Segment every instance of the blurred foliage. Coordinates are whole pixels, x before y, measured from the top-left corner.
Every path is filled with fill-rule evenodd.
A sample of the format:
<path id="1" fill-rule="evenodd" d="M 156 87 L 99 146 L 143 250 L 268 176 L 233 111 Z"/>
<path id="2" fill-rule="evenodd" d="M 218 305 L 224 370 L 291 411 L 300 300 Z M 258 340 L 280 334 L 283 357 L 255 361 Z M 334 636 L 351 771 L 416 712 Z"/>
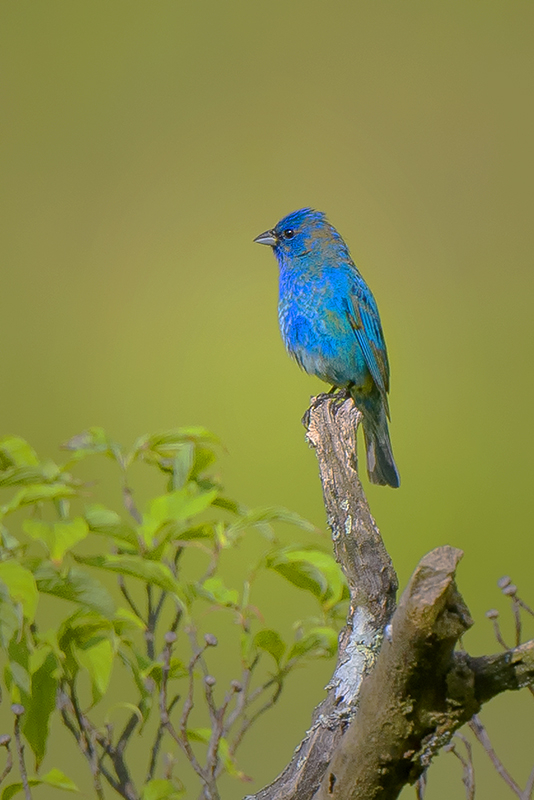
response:
<path id="1" fill-rule="evenodd" d="M 182 796 L 185 785 L 161 754 L 180 748 L 202 784 L 226 774 L 247 781 L 235 758 L 237 748 L 255 720 L 275 704 L 291 671 L 315 659 L 335 656 L 339 623 L 345 615 L 348 592 L 340 569 L 330 554 L 311 546 L 280 544 L 275 532 L 276 523 L 288 523 L 305 531 L 315 530 L 309 522 L 283 508 L 247 509 L 225 495 L 220 484 L 210 476 L 219 442 L 203 428 L 183 428 L 141 438 L 126 452 L 100 428 L 92 428 L 63 445 L 70 455 L 63 465 L 40 460 L 30 444 L 14 435 L 0 440 L 0 486 L 5 496 L 0 507 L 0 636 L 4 665 L 4 684 L 38 770 L 47 750 L 51 716 L 59 714 L 88 762 L 97 798 L 103 796 L 102 782 L 108 782 L 121 796 L 163 800 Z M 293 639 L 263 624 L 262 612 L 253 602 L 255 582 L 267 570 L 308 593 L 317 601 L 315 618 L 295 621 Z M 237 627 L 240 670 L 217 703 L 213 696 L 218 671 L 216 635 L 200 632 L 207 609 L 228 613 Z M 126 513 L 121 514 L 94 501 L 92 487 L 75 475 L 79 461 L 95 456 L 110 459 L 116 464 Z M 227 585 L 221 565 L 222 553 L 236 549 L 244 537 L 255 534 L 265 541 L 263 554 L 245 573 L 237 585 Z M 163 477 L 165 491 L 150 500 L 140 512 L 129 484 L 129 469 L 137 461 Z M 129 700 L 120 704 L 130 715 L 124 728 L 116 733 L 109 720 L 117 701 L 109 686 L 115 669 L 129 682 Z M 126 749 L 135 730 L 147 738 L 145 773 L 140 781 L 128 761 Z M 42 777 L 28 778 L 32 787 L 41 783 L 75 791 L 76 785 L 56 769 Z M 55 625 L 43 624 L 42 602 L 47 595 L 63 600 Z M 191 711 L 202 704 L 207 725 L 190 725 Z M 3 800 L 24 788 L 18 781 L 4 788 Z M 102 576 L 116 574 L 116 590 L 111 592 Z"/>

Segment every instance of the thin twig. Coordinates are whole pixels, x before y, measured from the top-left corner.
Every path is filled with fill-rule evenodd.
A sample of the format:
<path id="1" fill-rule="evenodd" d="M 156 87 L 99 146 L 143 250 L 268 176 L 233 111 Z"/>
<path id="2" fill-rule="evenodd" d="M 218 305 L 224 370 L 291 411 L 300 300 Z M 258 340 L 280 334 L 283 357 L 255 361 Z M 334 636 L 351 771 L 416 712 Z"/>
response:
<path id="1" fill-rule="evenodd" d="M 143 616 L 135 602 L 126 587 L 123 575 L 119 575 L 118 580 L 119 589 L 123 595 L 127 602 L 130 607 L 136 616 L 146 625 L 146 622 Z"/>
<path id="2" fill-rule="evenodd" d="M 13 756 L 10 748 L 11 738 L 8 734 L 3 734 L 5 735 L 0 736 L 0 746 L 5 747 L 7 752 L 6 761 L 6 765 L 3 772 L 0 776 L 0 786 L 12 769 L 13 765 Z"/>
<path id="3" fill-rule="evenodd" d="M 174 619 L 171 625 L 169 630 L 175 633 L 180 623 L 183 614 L 183 610 L 179 607 L 176 612 Z"/>
<path id="4" fill-rule="evenodd" d="M 125 725 L 115 748 L 115 752 L 118 753 L 122 756 L 127 745 L 129 739 L 139 722 L 139 713 L 133 712 Z"/>
<path id="5" fill-rule="evenodd" d="M 462 741 L 466 749 L 467 759 L 456 749 L 455 745 L 452 741 L 444 750 L 450 752 L 461 762 L 463 770 L 462 781 L 466 791 L 466 800 L 474 800 L 475 794 L 475 782 L 474 767 L 472 757 L 472 748 L 468 739 L 460 733 L 456 733 L 455 737 Z"/>
<path id="6" fill-rule="evenodd" d="M 521 644 L 522 634 L 522 627 L 520 609 L 519 602 L 518 604 L 517 599 L 514 595 L 512 598 L 512 609 L 514 617 L 515 627 L 515 645 L 518 646 Z"/>
<path id="7" fill-rule="evenodd" d="M 167 591 L 162 590 L 154 611 L 154 631 L 165 600 L 167 596 Z"/>
<path id="8" fill-rule="evenodd" d="M 142 516 L 138 510 L 133 499 L 133 494 L 131 489 L 126 483 L 126 477 L 124 477 L 124 483 L 122 491 L 123 503 L 126 509 L 130 514 L 137 524 L 142 524 Z"/>
<path id="9" fill-rule="evenodd" d="M 206 675 L 204 681 L 204 689 L 206 702 L 209 711 L 212 727 L 216 724 L 218 724 L 218 710 L 215 703 L 213 692 L 213 687 L 215 684 L 215 678 L 210 675 Z"/>
<path id="10" fill-rule="evenodd" d="M 169 720 L 164 726 L 165 728 L 171 736 L 180 747 L 186 756 L 195 771 L 204 784 L 206 781 L 205 773 L 197 759 L 192 749 L 188 737 L 185 738 L 177 732 L 172 724 Z"/>
<path id="11" fill-rule="evenodd" d="M 261 715 L 274 706 L 279 698 L 284 684 L 280 682 L 277 687 L 271 698 L 262 706 L 249 718 L 244 718 L 241 726 L 232 743 L 229 748 L 230 755 L 233 756 L 240 745 L 245 734 Z"/>
<path id="12" fill-rule="evenodd" d="M 153 779 L 162 739 L 165 731 L 165 725 L 160 724 L 157 730 L 155 740 L 151 752 L 151 757 L 146 779 L 145 782 L 146 783 Z M 172 710 L 180 699 L 180 695 L 177 693 L 167 708 L 167 712 L 169 716 Z"/>
<path id="13" fill-rule="evenodd" d="M 187 695 L 184 704 L 179 724 L 179 733 L 177 732 L 169 719 L 164 723 L 164 727 L 180 747 L 186 756 L 195 771 L 205 786 L 207 781 L 205 772 L 198 761 L 190 744 L 187 731 L 187 725 L 189 717 L 194 705 L 194 670 L 203 653 L 205 648 L 194 651 L 188 666 L 189 682 Z"/>
<path id="14" fill-rule="evenodd" d="M 97 753 L 94 740 L 91 743 L 91 748 L 89 754 L 89 763 L 93 779 L 93 783 L 98 800 L 104 800 L 104 794 L 100 778 L 100 760 Z"/>
<path id="15" fill-rule="evenodd" d="M 26 800 L 32 800 L 24 758 L 24 745 L 23 747 L 20 731 L 20 719 L 25 710 L 23 706 L 19 704 L 12 704 L 11 709 L 15 716 L 14 727 L 14 734 L 19 763 L 19 767 Z"/>
<path id="16" fill-rule="evenodd" d="M 234 710 L 228 715 L 223 733 L 223 737 L 227 738 L 229 732 L 235 722 L 245 711 L 247 700 L 247 695 L 253 671 L 257 664 L 259 659 L 258 655 L 249 667 L 243 669 L 240 684 L 241 682 L 242 690 L 238 696 Z"/>
<path id="17" fill-rule="evenodd" d="M 194 704 L 194 670 L 197 663 L 200 659 L 204 651 L 203 649 L 200 649 L 194 653 L 188 665 L 188 671 L 189 679 L 188 692 L 185 700 L 180 722 L 180 734 L 187 740 L 187 723 Z"/>
<path id="18" fill-rule="evenodd" d="M 532 616 L 534 616 L 534 610 L 529 606 L 520 598 L 517 595 L 516 599 L 519 605 L 528 613 Z"/>
<path id="19" fill-rule="evenodd" d="M 497 641 L 504 650 L 508 650 L 509 649 L 502 635 L 498 621 L 499 612 L 495 609 L 486 612 L 486 617 L 491 620 L 493 626 L 494 632 L 495 637 Z"/>
<path id="20" fill-rule="evenodd" d="M 80 732 L 69 716 L 67 710 L 67 706 L 71 703 L 68 697 L 62 690 L 59 694 L 59 702 L 58 704 L 62 718 L 66 728 L 71 732 L 84 756 L 89 760 L 90 755 L 83 745 L 83 738 Z M 111 787 L 119 794 L 124 795 L 121 790 L 120 784 L 109 772 L 102 764 L 100 758 L 99 763 L 99 767 L 102 774 Z M 109 754 L 106 747 L 105 749 L 106 754 Z"/>
<path id="21" fill-rule="evenodd" d="M 165 724 L 168 720 L 169 715 L 167 705 L 167 689 L 170 670 L 170 663 L 172 651 L 172 646 L 176 639 L 176 635 L 172 632 L 168 632 L 165 637 L 165 646 L 163 652 L 163 656 L 162 677 L 159 700 L 160 712 L 160 719 L 162 724 Z"/>
<path id="22" fill-rule="evenodd" d="M 534 788 L 534 767 L 533 767 L 527 781 L 523 795 L 524 800 L 531 800 L 532 795 Z"/>
<path id="23" fill-rule="evenodd" d="M 522 792 L 519 786 L 508 772 L 500 760 L 492 746 L 488 735 L 478 716 L 474 715 L 468 724 L 479 742 L 486 751 L 496 770 L 512 791 L 520 798 L 522 798 Z"/>
<path id="24" fill-rule="evenodd" d="M 213 576 L 217 570 L 219 564 L 221 548 L 218 542 L 215 542 L 214 548 L 212 551 L 212 555 L 211 560 L 206 571 L 202 577 L 200 578 L 199 583 L 201 585 L 207 580 Z"/>
<path id="25" fill-rule="evenodd" d="M 136 800 L 137 796 L 128 768 L 124 759 L 124 750 L 127 742 L 138 722 L 137 714 L 132 714 L 125 726 L 116 747 L 110 746 L 105 737 L 98 733 L 81 711 L 77 698 L 74 684 L 70 683 L 70 699 L 80 731 L 82 735 L 79 743 L 90 764 L 91 751 L 93 747 L 93 740 L 97 741 L 106 751 L 112 762 L 118 781 L 118 793 L 128 800 Z"/>

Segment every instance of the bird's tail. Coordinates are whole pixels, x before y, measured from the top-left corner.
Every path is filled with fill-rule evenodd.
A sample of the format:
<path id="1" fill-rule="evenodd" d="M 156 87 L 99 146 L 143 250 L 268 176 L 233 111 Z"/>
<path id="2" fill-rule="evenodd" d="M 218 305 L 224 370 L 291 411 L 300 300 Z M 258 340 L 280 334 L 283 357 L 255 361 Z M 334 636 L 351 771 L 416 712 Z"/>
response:
<path id="1" fill-rule="evenodd" d="M 372 409 L 362 408 L 364 437 L 366 448 L 368 477 L 371 483 L 390 486 L 396 488 L 400 486 L 400 479 L 392 451 L 385 408 L 382 402 L 378 404 L 373 403 Z"/>

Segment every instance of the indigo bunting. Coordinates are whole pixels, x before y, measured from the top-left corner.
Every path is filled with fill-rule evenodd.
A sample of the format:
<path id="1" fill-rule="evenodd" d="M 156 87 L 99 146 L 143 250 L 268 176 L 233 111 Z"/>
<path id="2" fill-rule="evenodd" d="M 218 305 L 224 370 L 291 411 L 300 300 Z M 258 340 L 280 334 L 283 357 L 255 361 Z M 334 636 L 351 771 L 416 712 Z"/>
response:
<path id="1" fill-rule="evenodd" d="M 279 322 L 283 341 L 289 353 L 304 370 L 339 388 L 348 391 L 363 415 L 363 427 L 366 446 L 368 476 L 372 483 L 397 487 L 401 484 L 392 451 L 388 428 L 389 409 L 388 405 L 389 377 L 388 357 L 377 306 L 374 297 L 354 263 L 345 242 L 323 213 L 305 207 L 286 216 L 274 228 L 255 237 L 254 242 L 271 246 L 279 263 Z"/>

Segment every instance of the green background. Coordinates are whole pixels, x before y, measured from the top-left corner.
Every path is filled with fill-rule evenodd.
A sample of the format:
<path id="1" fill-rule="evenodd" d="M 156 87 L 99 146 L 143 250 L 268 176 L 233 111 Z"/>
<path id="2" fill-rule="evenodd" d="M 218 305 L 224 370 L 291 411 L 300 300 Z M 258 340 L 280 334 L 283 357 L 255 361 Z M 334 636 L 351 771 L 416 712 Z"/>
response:
<path id="1" fill-rule="evenodd" d="M 389 0 L 179 2 L 175 0 L 5 0 L 0 4 L 2 340 L 1 430 L 26 436 L 45 456 L 58 457 L 57 444 L 94 423 L 125 443 L 142 433 L 178 425 L 203 424 L 226 442 L 221 471 L 228 491 L 246 504 L 284 504 L 325 528 L 316 461 L 304 442 L 300 418 L 320 383 L 300 372 L 284 353 L 277 326 L 277 266 L 270 250 L 253 245 L 252 238 L 292 210 L 308 204 L 325 211 L 345 238 L 379 303 L 392 365 L 392 439 L 403 483 L 399 491 L 369 486 L 370 504 L 404 585 L 419 558 L 432 547 L 448 542 L 466 551 L 458 582 L 477 624 L 465 644 L 475 654 L 497 649 L 483 613 L 490 607 L 507 608 L 495 585 L 501 574 L 510 574 L 532 604 L 533 437 L 533 159 L 534 7 L 532 2 Z M 239 798 L 276 776 L 302 737 L 332 667 L 325 663 L 293 679 L 280 706 L 263 720 L 241 753 L 240 764 L 256 780 L 250 785 L 223 784 L 224 798 Z M 484 714 L 495 746 L 522 785 L 531 767 L 533 722 L 527 694 L 497 699 Z M 458 763 L 448 754 L 431 770 L 427 800 L 464 798 Z M 498 800 L 511 796 L 481 755 L 477 759 L 479 796 Z M 287 595 L 274 592 L 272 613 L 287 615 Z M 88 788 L 70 757 L 59 765 Z"/>

